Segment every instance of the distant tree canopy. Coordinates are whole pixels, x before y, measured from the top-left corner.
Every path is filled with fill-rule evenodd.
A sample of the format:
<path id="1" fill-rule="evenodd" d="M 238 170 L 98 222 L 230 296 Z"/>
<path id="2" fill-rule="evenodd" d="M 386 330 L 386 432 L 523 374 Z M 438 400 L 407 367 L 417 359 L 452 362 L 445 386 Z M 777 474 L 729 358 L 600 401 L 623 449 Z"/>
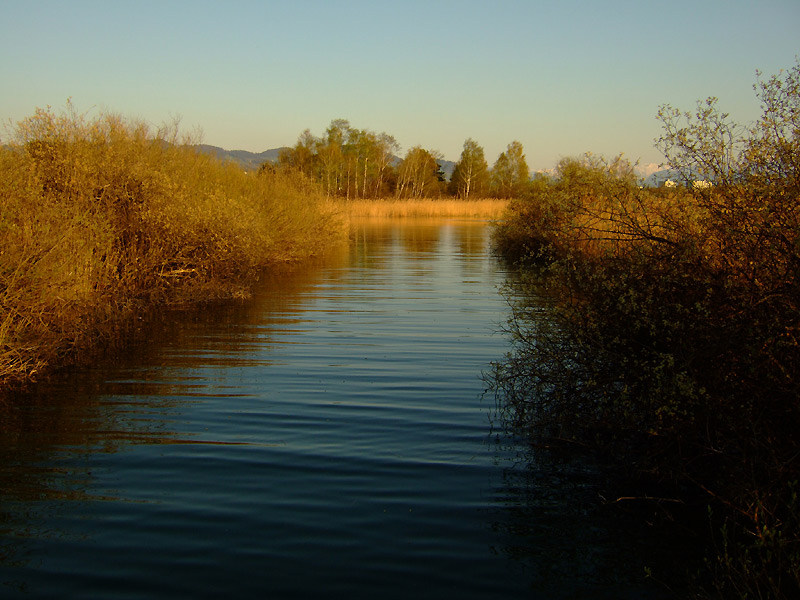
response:
<path id="1" fill-rule="evenodd" d="M 405 158 L 399 166 L 396 195 L 403 198 L 418 198 L 436 196 L 440 195 L 444 178 L 437 160 L 442 158 L 438 154 L 424 149 L 418 145 L 408 151 Z"/>
<path id="2" fill-rule="evenodd" d="M 516 197 L 522 193 L 529 182 L 530 174 L 521 143 L 516 140 L 508 145 L 506 152 L 501 153 L 492 169 L 491 178 L 491 191 L 493 196 L 504 198 Z"/>
<path id="3" fill-rule="evenodd" d="M 488 165 L 485 159 L 483 148 L 470 138 L 465 141 L 460 159 L 456 165 L 450 180 L 449 192 L 458 197 L 466 199 L 485 196 L 489 190 L 489 172 Z"/>
<path id="4" fill-rule="evenodd" d="M 399 145 L 393 137 L 385 133 L 376 134 L 370 131 L 353 128 L 347 120 L 337 118 L 329 125 L 323 137 L 314 137 L 307 128 L 299 137 L 294 147 L 283 150 L 279 157 L 278 168 L 297 170 L 312 179 L 318 181 L 329 196 L 343 196 L 347 198 L 380 197 L 392 193 L 393 175 L 391 171 L 395 153 L 399 151 Z"/>
<path id="5" fill-rule="evenodd" d="M 493 171 L 489 170 L 482 147 L 470 138 L 465 141 L 462 154 L 448 183 L 441 167 L 443 157 L 438 151 L 425 149 L 418 145 L 409 149 L 403 159 L 397 158 L 401 147 L 392 135 L 354 128 L 347 119 L 334 119 L 330 124 L 322 137 L 316 137 L 307 129 L 299 136 L 295 146 L 281 150 L 277 165 L 264 165 L 261 170 L 266 173 L 275 170 L 291 170 L 299 172 L 319 185 L 329 197 L 341 197 L 349 199 L 392 197 L 408 198 L 437 197 L 446 193 L 466 199 L 485 197 L 494 195 L 509 198 L 522 193 L 529 182 L 529 172 L 520 142 L 512 142 L 498 160 Z"/>

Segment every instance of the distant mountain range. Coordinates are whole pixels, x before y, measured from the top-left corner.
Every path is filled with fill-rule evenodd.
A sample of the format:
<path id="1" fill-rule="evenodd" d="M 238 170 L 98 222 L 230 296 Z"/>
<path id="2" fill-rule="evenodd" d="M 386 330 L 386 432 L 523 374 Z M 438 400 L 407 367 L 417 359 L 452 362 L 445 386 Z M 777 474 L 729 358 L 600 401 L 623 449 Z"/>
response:
<path id="1" fill-rule="evenodd" d="M 245 170 L 256 170 L 265 162 L 277 162 L 281 151 L 288 148 L 284 147 L 271 149 L 258 153 L 241 150 L 227 150 L 216 146 L 205 144 L 199 144 L 197 147 L 201 152 L 215 156 L 224 161 L 228 161 L 236 163 Z M 442 159 L 438 161 L 443 173 L 448 180 L 451 176 L 455 167 L 455 162 Z M 401 161 L 400 157 L 395 157 L 396 163 Z"/>
<path id="2" fill-rule="evenodd" d="M 246 170 L 254 170 L 258 169 L 260 165 L 266 162 L 277 162 L 282 148 L 271 149 L 260 153 L 255 153 L 242 150 L 226 150 L 220 147 L 205 144 L 201 144 L 197 146 L 201 152 L 215 156 L 224 161 L 234 162 Z"/>
<path id="3" fill-rule="evenodd" d="M 451 178 L 457 162 L 455 162 L 442 159 L 437 161 L 441 169 L 444 174 L 446 179 L 449 181 Z"/>

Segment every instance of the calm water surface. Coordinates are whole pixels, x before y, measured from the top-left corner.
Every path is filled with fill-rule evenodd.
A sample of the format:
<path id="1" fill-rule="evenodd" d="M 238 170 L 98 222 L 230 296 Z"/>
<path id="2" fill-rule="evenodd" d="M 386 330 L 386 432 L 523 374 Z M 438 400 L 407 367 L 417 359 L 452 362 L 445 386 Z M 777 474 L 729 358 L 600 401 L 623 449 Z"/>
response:
<path id="1" fill-rule="evenodd" d="M 353 244 L 312 266 L 265 279 L 253 300 L 187 314 L 169 314 L 124 356 L 69 375 L 0 406 L 0 598 L 661 598 L 662 587 L 648 587 L 640 575 L 653 539 L 598 509 L 596 474 L 587 465 L 559 464 L 525 453 L 490 427 L 491 400 L 482 399 L 481 372 L 507 352 L 507 339 L 499 331 L 508 309 L 497 289 L 506 275 L 489 254 L 489 226 L 477 221 L 416 222 L 359 226 Z"/>

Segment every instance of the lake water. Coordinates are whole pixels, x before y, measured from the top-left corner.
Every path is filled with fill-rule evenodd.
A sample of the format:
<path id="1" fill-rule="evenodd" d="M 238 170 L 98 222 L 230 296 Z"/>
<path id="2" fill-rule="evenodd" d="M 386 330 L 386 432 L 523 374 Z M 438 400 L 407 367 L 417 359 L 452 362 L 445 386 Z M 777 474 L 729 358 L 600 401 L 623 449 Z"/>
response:
<path id="1" fill-rule="evenodd" d="M 313 264 L 264 278 L 252 300 L 185 313 L 170 313 L 144 331 L 124 355 L 68 374 L 0 405 L 0 598 L 582 598 L 659 598 L 665 590 L 641 577 L 657 538 L 603 508 L 597 493 L 600 477 L 590 466 L 530 452 L 491 427 L 492 399 L 482 397 L 481 373 L 508 351 L 508 340 L 499 330 L 509 311 L 498 289 L 507 275 L 489 253 L 489 225 L 479 221 L 420 221 L 362 224 L 354 230 L 354 243 Z"/>

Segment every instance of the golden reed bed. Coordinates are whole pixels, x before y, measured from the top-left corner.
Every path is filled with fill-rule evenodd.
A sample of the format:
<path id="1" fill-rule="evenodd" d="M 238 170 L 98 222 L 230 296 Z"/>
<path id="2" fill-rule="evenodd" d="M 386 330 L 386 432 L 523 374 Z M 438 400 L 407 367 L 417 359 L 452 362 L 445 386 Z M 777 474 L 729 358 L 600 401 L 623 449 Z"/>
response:
<path id="1" fill-rule="evenodd" d="M 446 199 L 360 199 L 342 201 L 341 206 L 349 217 L 436 217 L 500 219 L 508 204 L 508 200 L 502 199 L 478 199 L 474 200 Z"/>

